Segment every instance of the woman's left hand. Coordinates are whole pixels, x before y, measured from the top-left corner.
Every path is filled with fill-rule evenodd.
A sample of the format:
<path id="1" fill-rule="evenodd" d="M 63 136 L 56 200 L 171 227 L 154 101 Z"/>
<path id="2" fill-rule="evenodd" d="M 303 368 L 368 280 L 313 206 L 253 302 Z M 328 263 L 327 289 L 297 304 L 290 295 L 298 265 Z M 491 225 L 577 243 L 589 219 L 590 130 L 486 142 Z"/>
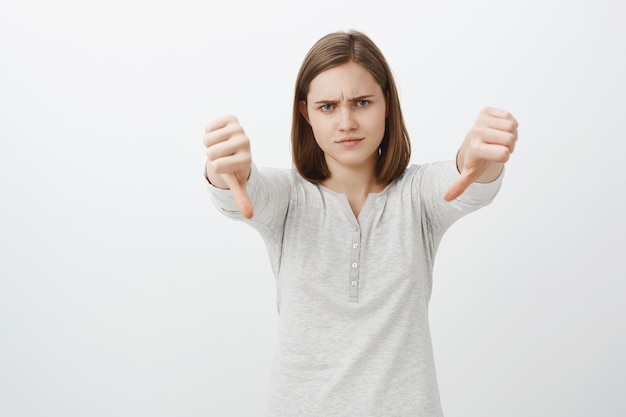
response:
<path id="1" fill-rule="evenodd" d="M 461 175 L 456 181 L 451 184 L 444 196 L 446 202 L 458 198 L 473 182 L 487 183 L 496 179 L 501 173 L 504 164 L 509 158 L 514 149 L 517 138 L 518 122 L 511 114 L 501 109 L 486 107 L 481 111 L 476 122 L 473 127 L 468 133 L 457 155 L 457 167 Z"/>

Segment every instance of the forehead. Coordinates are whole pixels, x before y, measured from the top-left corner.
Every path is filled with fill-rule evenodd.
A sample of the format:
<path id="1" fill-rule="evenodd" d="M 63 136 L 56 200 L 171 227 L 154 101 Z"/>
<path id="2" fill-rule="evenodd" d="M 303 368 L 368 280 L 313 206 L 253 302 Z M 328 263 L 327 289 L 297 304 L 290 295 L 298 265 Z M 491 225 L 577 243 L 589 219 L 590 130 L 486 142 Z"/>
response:
<path id="1" fill-rule="evenodd" d="M 334 67 L 330 68 L 317 75 L 311 82 L 308 95 L 309 99 L 337 99 L 343 97 L 353 97 L 382 94 L 382 89 L 373 76 L 364 66 L 354 62 L 350 62 Z"/>

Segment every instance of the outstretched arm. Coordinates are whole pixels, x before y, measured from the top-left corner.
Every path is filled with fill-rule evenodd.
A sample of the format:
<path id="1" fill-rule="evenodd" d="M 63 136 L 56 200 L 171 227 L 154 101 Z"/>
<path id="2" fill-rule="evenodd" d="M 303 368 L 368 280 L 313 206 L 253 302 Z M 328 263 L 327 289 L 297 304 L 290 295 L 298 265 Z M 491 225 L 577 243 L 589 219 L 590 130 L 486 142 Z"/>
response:
<path id="1" fill-rule="evenodd" d="M 504 164 L 509 158 L 514 149 L 517 138 L 517 131 L 518 123 L 512 115 L 501 109 L 486 107 L 481 111 L 475 124 L 468 133 L 457 155 L 457 167 L 461 175 L 456 181 L 451 184 L 444 196 L 445 200 L 450 201 L 459 197 L 473 182 L 486 183 L 494 181 L 501 174 Z"/>
<path id="2" fill-rule="evenodd" d="M 253 210 L 251 202 L 246 190 L 246 185 L 251 169 L 251 161 L 250 142 L 238 120 L 233 116 L 224 116 L 207 124 L 203 141 L 206 148 L 207 160 L 205 169 L 207 178 L 215 187 L 232 190 L 238 209 L 245 218 L 252 218 Z"/>

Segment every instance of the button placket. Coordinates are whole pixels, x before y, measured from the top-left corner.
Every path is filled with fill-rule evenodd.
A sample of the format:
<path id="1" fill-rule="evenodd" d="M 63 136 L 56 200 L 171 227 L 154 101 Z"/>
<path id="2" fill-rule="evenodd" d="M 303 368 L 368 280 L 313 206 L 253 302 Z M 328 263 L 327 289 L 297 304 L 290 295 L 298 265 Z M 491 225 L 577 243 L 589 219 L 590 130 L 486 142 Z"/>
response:
<path id="1" fill-rule="evenodd" d="M 351 260 L 349 282 L 350 286 L 349 295 L 349 302 L 358 302 L 359 295 L 359 291 L 360 249 L 360 243 L 361 235 L 359 227 L 355 227 L 352 236 L 352 243 Z"/>

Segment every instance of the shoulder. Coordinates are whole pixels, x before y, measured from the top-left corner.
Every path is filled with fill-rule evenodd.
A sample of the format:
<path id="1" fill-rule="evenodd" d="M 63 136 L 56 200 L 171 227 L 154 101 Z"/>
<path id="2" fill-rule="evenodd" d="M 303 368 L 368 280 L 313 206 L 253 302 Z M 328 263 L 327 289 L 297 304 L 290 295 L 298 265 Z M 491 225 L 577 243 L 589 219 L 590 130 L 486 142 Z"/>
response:
<path id="1" fill-rule="evenodd" d="M 258 166 L 253 163 L 251 169 L 250 176 L 248 180 L 249 186 L 253 187 L 260 186 L 277 186 L 281 188 L 286 187 L 291 187 L 296 179 L 296 175 L 295 170 L 291 169 L 262 166 Z"/>

